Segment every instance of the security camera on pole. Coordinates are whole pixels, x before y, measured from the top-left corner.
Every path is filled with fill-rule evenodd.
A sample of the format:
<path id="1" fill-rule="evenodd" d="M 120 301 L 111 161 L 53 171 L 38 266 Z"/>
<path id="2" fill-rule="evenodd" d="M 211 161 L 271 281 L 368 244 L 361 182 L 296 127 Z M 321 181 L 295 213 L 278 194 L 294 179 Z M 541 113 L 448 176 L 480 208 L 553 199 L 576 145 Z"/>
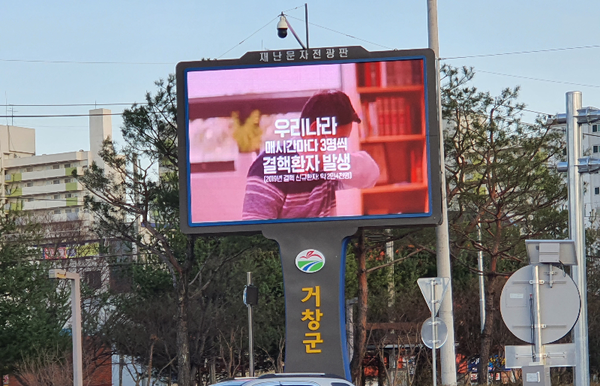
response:
<path id="1" fill-rule="evenodd" d="M 303 49 L 308 49 L 309 47 L 308 19 L 308 8 L 305 2 L 305 17 L 306 39 L 306 44 L 304 44 L 294 30 L 291 25 L 288 21 L 285 14 L 283 12 L 280 14 L 280 18 L 277 27 L 277 33 L 279 37 L 283 39 L 287 37 L 287 33 L 288 27 L 296 39 Z"/>

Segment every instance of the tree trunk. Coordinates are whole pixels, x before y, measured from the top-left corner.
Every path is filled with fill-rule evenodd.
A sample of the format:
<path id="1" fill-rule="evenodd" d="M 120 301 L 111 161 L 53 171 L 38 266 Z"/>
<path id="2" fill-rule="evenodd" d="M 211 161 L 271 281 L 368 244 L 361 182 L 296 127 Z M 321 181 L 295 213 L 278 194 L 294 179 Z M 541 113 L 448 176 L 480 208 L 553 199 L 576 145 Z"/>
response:
<path id="1" fill-rule="evenodd" d="M 189 294 L 187 275 L 184 273 L 179 279 L 177 291 L 177 332 L 176 337 L 178 352 L 177 351 L 178 361 L 178 384 L 181 386 L 192 386 L 191 380 L 189 344 L 188 323 L 188 316 Z"/>
<path id="2" fill-rule="evenodd" d="M 362 364 L 366 351 L 366 335 L 367 313 L 367 306 L 368 292 L 366 268 L 366 255 L 364 243 L 364 231 L 360 229 L 358 242 L 356 250 L 356 257 L 358 260 L 358 270 L 357 274 L 358 280 L 358 289 L 357 316 L 355 324 L 354 350 L 351 365 L 351 372 L 353 381 L 357 385 L 362 385 Z"/>
<path id="3" fill-rule="evenodd" d="M 479 384 L 487 384 L 488 376 L 489 378 L 488 365 L 490 355 L 492 340 L 492 336 L 494 329 L 494 323 L 496 310 L 495 306 L 496 290 L 496 285 L 497 277 L 493 274 L 488 277 L 488 279 L 485 291 L 485 308 L 486 312 L 485 325 L 481 338 L 480 354 L 480 358 L 478 366 L 478 375 L 477 380 Z"/>
<path id="4" fill-rule="evenodd" d="M 152 380 L 152 375 L 153 355 L 153 351 L 156 341 L 154 335 L 151 337 L 152 341 L 150 351 L 149 361 L 147 373 L 148 379 L 148 386 L 152 386 L 151 378 Z"/>
<path id="5" fill-rule="evenodd" d="M 383 355 L 379 355 L 377 359 L 378 363 L 378 386 L 386 386 L 386 377 L 387 373 L 386 371 L 383 353 L 383 349 L 382 348 L 381 353 Z M 392 377 L 387 377 L 388 380 Z M 392 386 L 394 385 L 389 385 Z"/>
<path id="6" fill-rule="evenodd" d="M 188 313 L 190 297 L 189 290 L 189 274 L 194 262 L 194 252 L 196 237 L 190 234 L 187 241 L 186 262 L 180 268 L 177 273 L 175 286 L 177 295 L 177 332 L 176 336 L 177 348 L 178 372 L 178 386 L 194 386 L 192 382 L 191 364 L 188 327 L 189 323 Z"/>
<path id="7" fill-rule="evenodd" d="M 198 384 L 198 367 L 194 365 L 191 370 L 191 385 L 193 386 L 197 386 Z"/>

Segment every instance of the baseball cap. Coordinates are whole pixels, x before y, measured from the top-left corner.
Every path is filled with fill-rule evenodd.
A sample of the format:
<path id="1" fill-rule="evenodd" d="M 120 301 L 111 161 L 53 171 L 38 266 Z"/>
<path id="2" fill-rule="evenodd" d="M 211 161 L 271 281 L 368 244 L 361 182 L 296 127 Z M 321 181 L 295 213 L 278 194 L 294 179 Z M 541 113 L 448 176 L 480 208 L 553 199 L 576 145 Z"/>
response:
<path id="1" fill-rule="evenodd" d="M 360 123 L 361 121 L 353 107 L 348 96 L 344 92 L 335 90 L 320 92 L 310 97 L 303 107 L 301 114 L 301 118 L 310 118 L 312 121 L 318 118 L 335 116 L 338 124 L 343 125 L 354 122 Z"/>

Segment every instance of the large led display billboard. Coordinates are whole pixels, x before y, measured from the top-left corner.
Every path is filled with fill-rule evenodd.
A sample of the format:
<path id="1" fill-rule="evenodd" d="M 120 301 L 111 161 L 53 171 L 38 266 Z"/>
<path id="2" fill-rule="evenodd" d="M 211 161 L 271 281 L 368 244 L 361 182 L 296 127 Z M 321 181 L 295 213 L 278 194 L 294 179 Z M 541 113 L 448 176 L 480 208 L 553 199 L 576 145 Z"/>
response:
<path id="1" fill-rule="evenodd" d="M 183 231 L 189 233 L 255 232 L 273 224 L 343 221 L 357 226 L 388 227 L 414 225 L 435 225 L 441 221 L 439 153 L 439 125 L 435 99 L 437 77 L 433 52 L 428 50 L 369 52 L 360 47 L 336 47 L 301 50 L 250 52 L 238 60 L 212 60 L 178 63 L 177 76 L 181 218 Z"/>

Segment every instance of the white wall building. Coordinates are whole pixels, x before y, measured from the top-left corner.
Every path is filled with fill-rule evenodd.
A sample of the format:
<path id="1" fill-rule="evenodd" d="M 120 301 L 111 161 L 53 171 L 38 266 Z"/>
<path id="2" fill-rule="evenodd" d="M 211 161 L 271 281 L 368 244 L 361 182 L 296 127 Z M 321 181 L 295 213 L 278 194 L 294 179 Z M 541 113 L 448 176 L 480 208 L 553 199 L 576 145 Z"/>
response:
<path id="1" fill-rule="evenodd" d="M 593 107 L 584 107 L 577 112 L 580 118 L 579 123 L 582 135 L 582 157 L 588 156 L 593 158 L 600 159 L 600 110 Z M 583 173 L 582 178 L 584 185 L 584 199 L 583 206 L 585 226 L 600 225 L 600 174 L 596 173 Z M 563 113 L 555 116 L 549 117 L 549 121 L 555 129 L 560 129 L 564 131 L 566 136 L 566 125 L 564 122 L 567 114 Z M 587 122 L 582 122 L 583 116 L 587 117 Z M 564 172 L 565 184 L 567 179 L 567 173 Z M 567 148 L 564 148 L 564 155 L 567 156 Z M 553 164 L 548 167 L 554 167 L 557 165 Z"/>
<path id="2" fill-rule="evenodd" d="M 85 194 L 85 188 L 72 177 L 72 172 L 76 170 L 79 175 L 94 162 L 103 167 L 104 165 L 98 154 L 104 140 L 112 136 L 111 111 L 106 109 L 95 109 L 90 111 L 89 127 L 90 151 L 83 150 L 54 154 L 35 155 L 35 130 L 11 126 L 0 126 L 0 140 L 2 184 L 1 198 L 5 211 L 18 209 L 35 215 L 46 216 L 53 221 L 89 220 L 89 215 L 83 213 L 83 198 Z"/>
<path id="3" fill-rule="evenodd" d="M 600 219 L 600 174 L 583 174 L 584 186 L 584 214 L 586 222 L 586 226 L 589 225 L 593 222 L 598 222 Z M 600 159 L 600 123 L 586 123 L 581 126 L 583 135 L 582 148 L 584 155 Z"/>

